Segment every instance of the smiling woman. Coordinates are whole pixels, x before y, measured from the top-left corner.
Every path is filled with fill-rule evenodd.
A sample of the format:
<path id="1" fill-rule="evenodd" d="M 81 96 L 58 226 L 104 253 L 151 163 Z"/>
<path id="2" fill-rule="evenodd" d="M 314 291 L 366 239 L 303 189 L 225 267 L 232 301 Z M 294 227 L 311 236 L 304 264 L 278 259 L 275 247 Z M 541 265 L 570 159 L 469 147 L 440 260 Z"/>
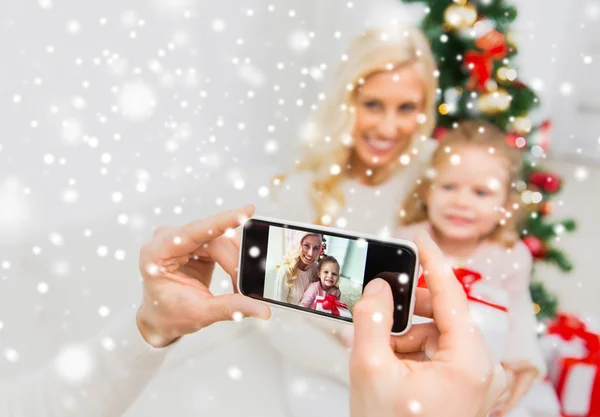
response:
<path id="1" fill-rule="evenodd" d="M 412 180 L 416 177 L 415 168 L 423 159 L 427 159 L 431 143 L 427 143 L 435 123 L 435 103 L 437 83 L 437 72 L 428 42 L 417 28 L 395 26 L 389 28 L 368 30 L 353 41 L 336 73 L 330 90 L 318 109 L 312 122 L 312 134 L 308 139 L 304 157 L 299 161 L 296 169 L 282 181 L 277 177 L 274 182 L 275 186 L 282 185 L 276 193 L 278 215 L 295 220 L 375 232 L 385 228 L 392 231 L 396 225 L 396 212 L 401 202 L 394 200 L 412 186 Z M 385 200 L 377 213 L 363 211 L 364 202 L 370 201 L 372 194 L 384 196 Z M 352 195 L 362 200 L 353 208 Z M 369 220 L 369 228 L 364 227 L 364 219 Z"/>
<path id="2" fill-rule="evenodd" d="M 318 260 L 322 242 L 322 236 L 312 233 L 305 233 L 300 237 L 299 241 L 290 248 L 285 255 L 277 273 L 275 288 L 275 299 L 296 305 L 299 304 L 306 289 L 308 287 L 316 273 L 318 266 Z"/>

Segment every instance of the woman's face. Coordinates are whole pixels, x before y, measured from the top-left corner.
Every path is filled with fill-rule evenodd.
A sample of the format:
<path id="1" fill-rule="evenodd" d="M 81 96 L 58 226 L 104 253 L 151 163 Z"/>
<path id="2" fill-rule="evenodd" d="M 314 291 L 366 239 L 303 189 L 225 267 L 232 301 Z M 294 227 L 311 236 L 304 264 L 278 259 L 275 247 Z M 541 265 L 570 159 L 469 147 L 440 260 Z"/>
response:
<path id="1" fill-rule="evenodd" d="M 302 249 L 300 259 L 304 264 L 309 265 L 313 264 L 318 258 L 320 252 L 322 241 L 318 236 L 314 235 L 308 235 L 303 239 L 302 244 Z"/>
<path id="2" fill-rule="evenodd" d="M 372 75 L 366 78 L 364 84 L 357 90 L 355 106 L 356 121 L 354 126 L 353 135 L 355 146 L 354 151 L 360 162 L 368 167 L 374 168 L 386 165 L 401 155 L 406 149 L 419 126 L 419 116 L 424 111 L 425 91 L 424 86 L 413 65 L 407 65 L 392 71 L 383 71 Z"/>

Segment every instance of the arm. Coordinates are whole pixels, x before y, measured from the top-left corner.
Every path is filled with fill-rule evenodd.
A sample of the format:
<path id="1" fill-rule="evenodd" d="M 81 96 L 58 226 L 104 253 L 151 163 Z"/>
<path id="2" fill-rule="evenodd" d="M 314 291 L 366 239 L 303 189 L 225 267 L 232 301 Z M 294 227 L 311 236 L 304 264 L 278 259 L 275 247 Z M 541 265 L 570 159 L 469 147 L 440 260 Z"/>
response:
<path id="1" fill-rule="evenodd" d="M 42 369 L 0 386 L 0 417 L 57 417 L 77 415 L 96 417 L 121 415 L 132 404 L 161 366 L 170 348 L 154 348 L 144 340 L 136 325 L 135 311 L 116 317 L 114 322 L 100 334 L 81 346 L 82 350 L 89 354 L 90 372 L 84 380 L 73 382 L 64 377 L 53 363 Z"/>
<path id="2" fill-rule="evenodd" d="M 317 287 L 316 289 L 315 283 L 309 285 L 303 296 L 301 301 L 300 301 L 299 305 L 306 308 L 311 308 L 311 307 L 315 300 L 317 292 Z"/>
<path id="3" fill-rule="evenodd" d="M 276 277 L 275 290 L 275 294 L 274 299 L 280 301 L 287 302 L 288 297 L 289 293 L 289 288 L 287 284 L 287 279 L 288 281 L 289 274 L 285 267 L 281 266 L 280 267 Z"/>
<path id="4" fill-rule="evenodd" d="M 266 319 L 271 315 L 266 305 L 240 294 L 212 295 L 208 289 L 216 262 L 233 278 L 237 273 L 235 269 L 239 255 L 239 241 L 223 236 L 226 230 L 239 226 L 242 218 L 250 217 L 254 210 L 250 205 L 245 208 L 222 213 L 206 219 L 197 220 L 180 227 L 159 227 L 149 242 L 143 245 L 140 251 L 140 270 L 143 280 L 143 302 L 136 315 L 132 312 L 119 319 L 96 338 L 78 347 L 83 354 L 77 354 L 78 373 L 84 365 L 87 372 L 74 380 L 71 369 L 62 370 L 56 362 L 13 382 L 0 384 L 0 417 L 119 416 L 129 407 L 158 370 L 168 349 L 162 347 L 170 345 L 179 338 L 220 321 L 233 319 L 232 312 L 240 312 L 245 317 L 260 317 Z M 74 362 L 66 357 L 66 362 L 71 366 Z M 192 255 L 197 257 L 190 263 Z"/>

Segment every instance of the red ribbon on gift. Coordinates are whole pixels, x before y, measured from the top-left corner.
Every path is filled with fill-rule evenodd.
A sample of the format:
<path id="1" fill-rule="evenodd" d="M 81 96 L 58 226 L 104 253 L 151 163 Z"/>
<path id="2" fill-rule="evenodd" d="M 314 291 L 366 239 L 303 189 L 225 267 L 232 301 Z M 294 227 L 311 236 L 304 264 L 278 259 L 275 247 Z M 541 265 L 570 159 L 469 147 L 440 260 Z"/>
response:
<path id="1" fill-rule="evenodd" d="M 568 341 L 572 340 L 575 336 L 581 338 L 587 341 L 587 334 L 589 334 L 586 328 L 585 323 L 575 316 L 565 313 L 558 313 L 555 320 L 548 325 L 548 334 L 554 334 L 560 336 L 563 340 Z"/>
<path id="2" fill-rule="evenodd" d="M 588 352 L 586 358 L 580 358 L 568 357 L 562 359 L 561 370 L 556 387 L 557 394 L 561 402 L 567 376 L 574 366 L 581 364 L 591 365 L 596 367 L 596 373 L 592 390 L 592 397 L 590 400 L 590 407 L 586 415 L 576 417 L 600 417 L 600 336 L 587 330 L 585 323 L 575 316 L 564 313 L 559 313 L 556 319 L 548 327 L 548 333 L 557 335 L 567 341 L 569 341 L 576 337 L 582 339 L 585 343 Z M 572 417 L 565 414 L 564 417 Z"/>
<path id="3" fill-rule="evenodd" d="M 331 294 L 329 294 L 322 300 L 318 300 L 317 303 L 322 301 L 322 308 L 326 310 L 330 310 L 333 315 L 339 316 L 340 314 L 338 307 L 341 307 L 345 309 L 348 309 L 347 305 L 339 301 Z"/>
<path id="4" fill-rule="evenodd" d="M 501 305 L 495 304 L 474 296 L 471 294 L 472 290 L 472 284 L 482 279 L 482 275 L 474 271 L 463 268 L 453 268 L 453 271 L 456 277 L 463 287 L 468 300 L 486 305 L 504 312 L 508 311 L 506 307 Z M 421 275 L 417 286 L 423 288 L 428 288 L 423 275 Z"/>
<path id="5" fill-rule="evenodd" d="M 582 364 L 588 364 L 596 367 L 596 372 L 591 393 L 590 404 L 587 414 L 574 416 L 572 415 L 563 413 L 563 417 L 600 417 L 600 361 L 598 357 L 590 357 L 582 358 L 576 358 L 570 357 L 562 359 L 562 366 L 561 371 L 556 388 L 557 393 L 562 405 L 562 397 L 565 386 L 567 376 L 574 366 Z"/>

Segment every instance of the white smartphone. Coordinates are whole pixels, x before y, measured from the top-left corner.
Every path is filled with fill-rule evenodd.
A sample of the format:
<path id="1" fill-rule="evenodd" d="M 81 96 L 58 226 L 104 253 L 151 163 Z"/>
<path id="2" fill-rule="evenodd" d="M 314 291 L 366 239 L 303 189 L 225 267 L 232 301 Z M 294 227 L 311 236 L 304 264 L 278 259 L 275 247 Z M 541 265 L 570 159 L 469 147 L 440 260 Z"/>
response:
<path id="1" fill-rule="evenodd" d="M 238 276 L 238 289 L 243 294 L 262 301 L 299 312 L 351 323 L 353 309 L 368 282 L 376 278 L 382 278 L 390 284 L 394 301 L 394 322 L 391 331 L 394 335 L 404 334 L 410 329 L 419 269 L 418 251 L 412 242 L 319 226 L 256 216 L 246 221 L 242 229 Z"/>

